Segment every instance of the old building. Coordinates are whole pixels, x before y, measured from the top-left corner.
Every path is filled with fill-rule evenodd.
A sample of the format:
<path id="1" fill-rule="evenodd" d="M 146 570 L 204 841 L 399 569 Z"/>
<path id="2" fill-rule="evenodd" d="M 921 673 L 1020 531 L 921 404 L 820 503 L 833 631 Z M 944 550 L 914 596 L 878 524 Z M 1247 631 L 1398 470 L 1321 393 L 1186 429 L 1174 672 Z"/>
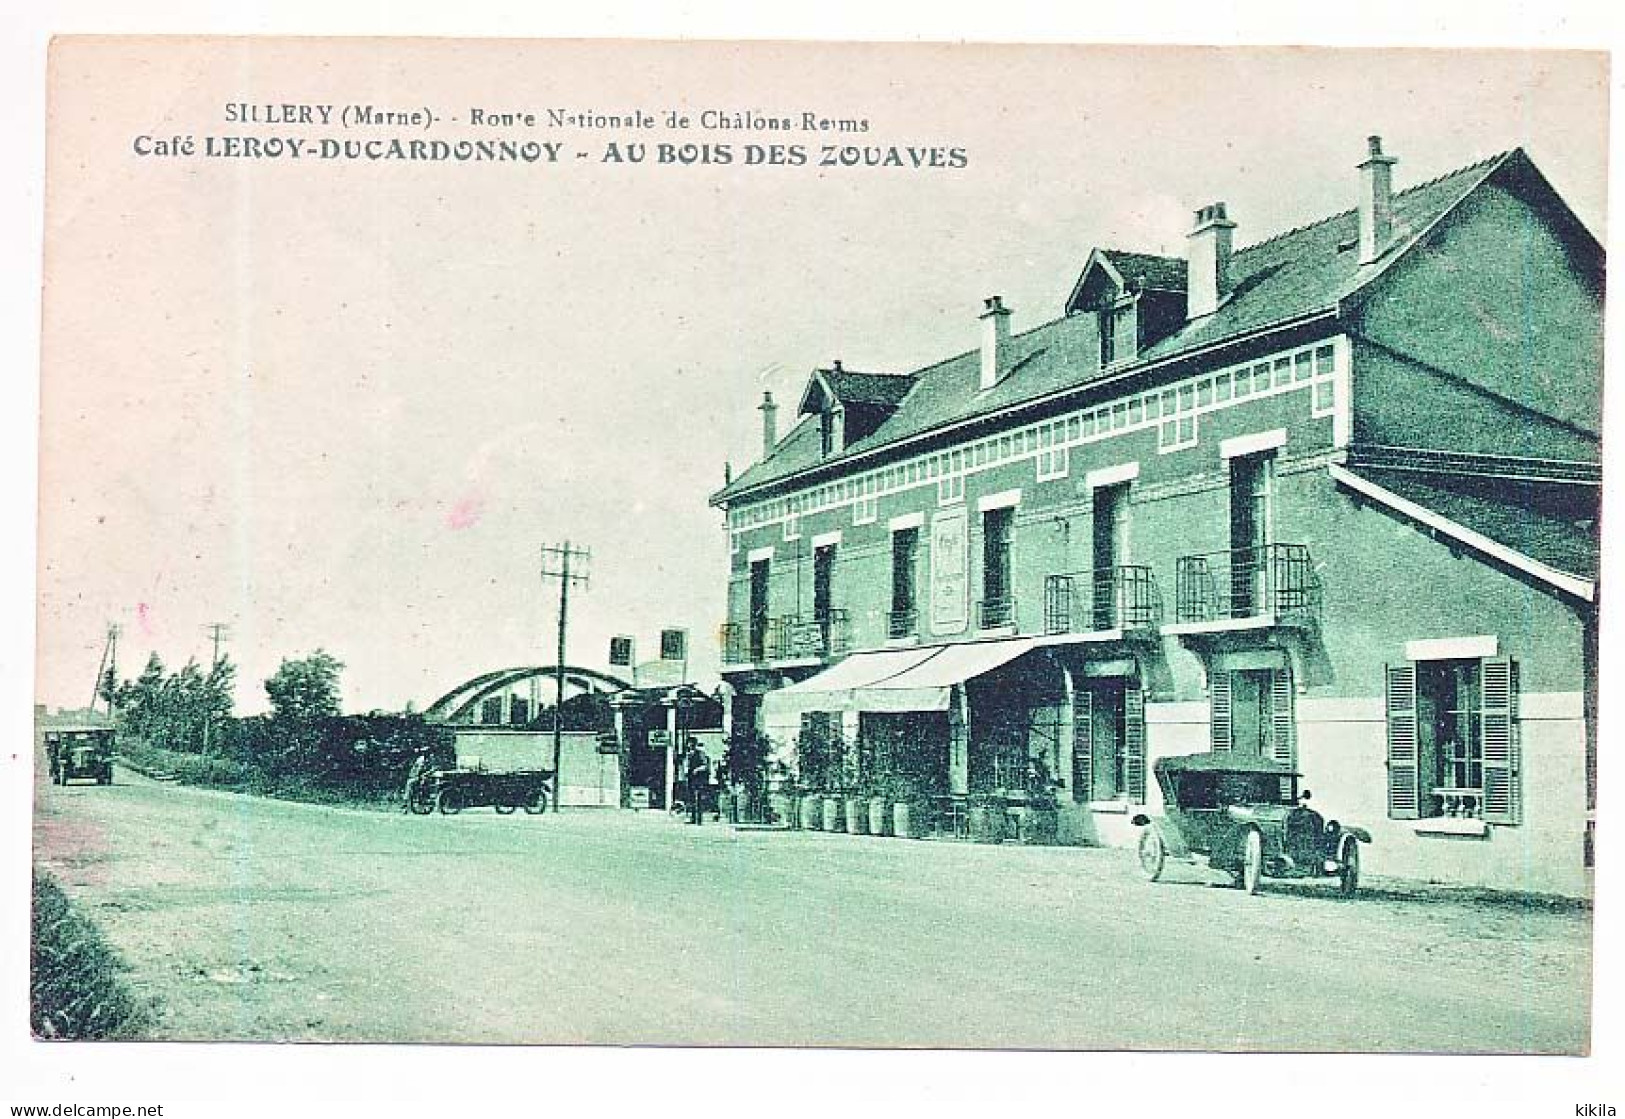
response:
<path id="1" fill-rule="evenodd" d="M 1148 766 L 1156 755 L 1225 750 L 1271 755 L 1297 765 L 1324 811 L 1371 827 L 1370 873 L 1571 894 L 1588 892 L 1592 813 L 1604 252 L 1521 149 L 1396 192 L 1391 158 L 1375 137 L 1348 180 L 1353 209 L 1237 249 L 1237 218 L 1220 202 L 1197 209 L 1185 259 L 1099 248 L 1087 254 L 1059 318 L 1018 334 L 998 296 L 980 310 L 980 346 L 909 374 L 816 370 L 783 439 L 765 400 L 763 458 L 711 498 L 726 514 L 731 553 L 724 659 L 736 720 L 757 724 L 785 749 L 837 742 L 844 765 L 828 781 L 878 773 L 951 799 L 1020 786 L 1035 757 L 1060 783 L 1062 841 L 1131 844 L 1133 806 L 1159 800 Z"/>

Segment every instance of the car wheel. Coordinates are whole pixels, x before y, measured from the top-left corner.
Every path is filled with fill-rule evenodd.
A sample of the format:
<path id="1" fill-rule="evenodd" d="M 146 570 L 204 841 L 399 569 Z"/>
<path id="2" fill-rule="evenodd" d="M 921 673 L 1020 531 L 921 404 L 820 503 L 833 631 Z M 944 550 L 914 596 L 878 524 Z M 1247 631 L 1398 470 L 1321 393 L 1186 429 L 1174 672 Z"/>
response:
<path id="1" fill-rule="evenodd" d="M 1262 834 L 1255 828 L 1249 828 L 1245 841 L 1241 881 L 1242 887 L 1247 894 L 1257 894 L 1263 875 L 1263 866 L 1264 856 Z"/>
<path id="2" fill-rule="evenodd" d="M 1360 872 L 1360 858 L 1358 842 L 1349 842 L 1339 877 L 1340 892 L 1345 896 L 1352 896 L 1357 892 Z"/>
<path id="3" fill-rule="evenodd" d="M 539 790 L 532 802 L 523 806 L 526 813 L 535 815 L 545 813 L 548 806 L 548 797 L 545 790 Z"/>
<path id="4" fill-rule="evenodd" d="M 509 815 L 515 813 L 517 805 L 511 804 L 505 804 L 499 803 L 492 806 L 495 812 L 500 815 Z"/>
<path id="5" fill-rule="evenodd" d="M 441 814 L 448 815 L 456 814 L 461 811 L 462 806 L 456 793 L 451 789 L 442 789 L 437 793 L 435 803 L 438 810 Z"/>
<path id="6" fill-rule="evenodd" d="M 1164 870 L 1166 859 L 1165 849 L 1159 834 L 1154 826 L 1147 826 L 1142 833 L 1138 847 L 1138 854 L 1141 870 L 1148 881 L 1155 882 L 1159 880 Z"/>

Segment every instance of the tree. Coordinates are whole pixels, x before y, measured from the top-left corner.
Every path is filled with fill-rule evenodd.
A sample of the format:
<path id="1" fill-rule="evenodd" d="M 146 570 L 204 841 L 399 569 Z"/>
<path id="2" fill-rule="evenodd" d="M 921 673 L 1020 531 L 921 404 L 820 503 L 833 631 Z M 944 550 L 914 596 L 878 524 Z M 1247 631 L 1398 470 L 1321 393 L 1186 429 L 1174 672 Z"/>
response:
<path id="1" fill-rule="evenodd" d="M 340 714 L 339 677 L 344 665 L 325 650 L 319 649 L 305 657 L 297 659 L 284 658 L 276 672 L 264 684 L 271 706 L 273 720 L 305 724 Z"/>

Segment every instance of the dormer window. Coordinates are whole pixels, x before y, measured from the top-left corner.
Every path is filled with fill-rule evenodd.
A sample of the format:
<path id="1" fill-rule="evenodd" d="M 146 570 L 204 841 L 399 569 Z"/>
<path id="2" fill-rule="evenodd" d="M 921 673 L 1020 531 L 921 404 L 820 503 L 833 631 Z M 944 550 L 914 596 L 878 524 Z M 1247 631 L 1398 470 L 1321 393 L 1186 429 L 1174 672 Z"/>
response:
<path id="1" fill-rule="evenodd" d="M 839 455 L 877 430 L 895 411 L 914 384 L 913 376 L 866 373 L 848 370 L 837 359 L 829 369 L 815 369 L 802 396 L 798 415 L 817 418 L 821 459 Z"/>
<path id="2" fill-rule="evenodd" d="M 1102 304 L 1098 312 L 1100 343 L 1100 366 L 1105 368 L 1117 363 L 1133 360 L 1137 355 L 1139 336 L 1137 317 L 1139 300 L 1136 295 Z"/>
<path id="3" fill-rule="evenodd" d="M 1093 250 L 1066 304 L 1067 314 L 1094 314 L 1099 334 L 1099 360 L 1102 368 L 1134 361 L 1141 350 L 1168 336 L 1185 323 L 1186 262 L 1177 259 L 1108 249 Z"/>

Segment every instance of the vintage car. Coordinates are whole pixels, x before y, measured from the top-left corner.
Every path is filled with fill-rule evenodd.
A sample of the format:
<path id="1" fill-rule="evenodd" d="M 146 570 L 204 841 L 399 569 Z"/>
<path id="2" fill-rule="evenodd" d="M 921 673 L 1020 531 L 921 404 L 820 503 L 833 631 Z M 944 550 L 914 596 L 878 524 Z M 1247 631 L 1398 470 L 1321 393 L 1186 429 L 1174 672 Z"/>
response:
<path id="1" fill-rule="evenodd" d="M 522 808 L 528 815 L 546 812 L 552 790 L 552 770 L 522 770 L 502 772 L 489 772 L 477 767 L 430 770 L 410 793 L 407 808 L 413 813 L 427 815 L 437 810 L 443 815 L 454 815 L 466 808 L 491 807 L 499 814 L 508 815 Z"/>
<path id="2" fill-rule="evenodd" d="M 62 786 L 72 779 L 91 779 L 102 785 L 111 784 L 112 778 L 114 731 L 110 728 L 87 727 L 46 731 L 45 738 L 51 781 Z"/>
<path id="3" fill-rule="evenodd" d="M 1159 817 L 1137 814 L 1132 821 L 1143 828 L 1138 848 L 1140 865 L 1149 881 L 1160 879 L 1168 859 L 1187 860 L 1229 872 L 1247 893 L 1257 893 L 1263 877 L 1337 877 L 1343 895 L 1356 893 L 1360 871 L 1360 844 L 1372 842 L 1367 830 L 1326 819 L 1308 807 L 1310 791 L 1298 792 L 1299 775 L 1270 759 L 1223 753 L 1206 753 L 1158 759 L 1153 769 L 1164 798 L 1165 814 Z"/>

